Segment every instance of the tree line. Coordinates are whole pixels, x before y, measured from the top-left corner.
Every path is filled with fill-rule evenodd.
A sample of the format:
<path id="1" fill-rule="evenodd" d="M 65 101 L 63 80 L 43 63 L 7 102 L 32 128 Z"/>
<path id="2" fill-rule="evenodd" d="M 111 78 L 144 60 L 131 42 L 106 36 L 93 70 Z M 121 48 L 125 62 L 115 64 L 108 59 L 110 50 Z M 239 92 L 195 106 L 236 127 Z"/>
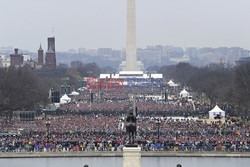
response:
<path id="1" fill-rule="evenodd" d="M 84 77 L 93 76 L 97 77 L 100 73 L 101 69 L 94 63 L 84 64 L 80 62 L 77 66 L 73 66 L 69 68 L 58 68 L 53 70 L 44 68 L 37 70 L 30 68 L 30 66 L 26 66 L 18 68 L 11 67 L 9 68 L 0 68 L 0 116 L 11 118 L 13 114 L 13 111 L 22 111 L 35 110 L 43 108 L 49 103 L 48 95 L 49 87 L 51 87 L 56 91 L 60 91 L 61 87 L 64 83 L 63 78 L 69 78 L 68 83 L 74 89 L 78 89 L 81 85 L 81 81 Z"/>
<path id="2" fill-rule="evenodd" d="M 48 98 L 48 94 L 49 86 L 53 87 L 55 90 L 60 91 L 63 83 L 62 78 L 68 77 L 69 79 L 68 84 L 71 85 L 72 89 L 80 88 L 82 79 L 90 76 L 97 77 L 101 72 L 105 73 L 106 72 L 110 73 L 114 70 L 110 68 L 104 68 L 102 69 L 94 63 L 85 64 L 78 61 L 72 62 L 72 63 L 70 68 L 58 68 L 54 70 L 46 69 L 35 70 L 27 66 L 20 68 L 0 68 L 0 115 L 8 115 L 11 117 L 12 112 L 16 110 L 35 110 L 44 107 L 49 103 Z M 249 115 L 250 105 L 250 63 L 237 66 L 233 68 L 225 68 L 222 66 L 216 65 L 212 65 L 200 68 L 186 63 L 180 63 L 176 65 L 164 66 L 158 69 L 160 73 L 162 73 L 167 80 L 173 79 L 176 81 L 180 82 L 183 87 L 186 86 L 199 93 L 205 93 L 213 104 L 229 105 L 229 106 L 234 108 L 235 114 L 245 115 Z"/>
<path id="3" fill-rule="evenodd" d="M 187 63 L 180 63 L 176 65 L 164 66 L 160 68 L 159 72 L 163 73 L 164 77 L 168 79 L 173 79 L 181 83 L 181 86 L 186 86 L 199 93 L 205 93 L 210 100 L 212 104 L 216 104 L 225 105 L 232 107 L 236 115 L 250 115 L 250 69 L 250 63 L 241 64 L 236 66 L 232 68 L 226 68 L 221 65 L 212 64 L 206 67 L 200 67 L 193 66 Z"/>
<path id="4" fill-rule="evenodd" d="M 0 112 L 1 116 L 6 115 L 4 116 L 11 117 L 12 117 L 13 111 L 19 110 L 32 110 L 37 108 L 42 105 L 46 104 L 47 101 L 46 96 L 46 92 L 42 83 L 40 79 L 35 74 L 32 70 L 32 69 L 27 66 L 24 66 L 26 67 L 15 69 L 17 68 L 1 68 L 0 71 Z"/>

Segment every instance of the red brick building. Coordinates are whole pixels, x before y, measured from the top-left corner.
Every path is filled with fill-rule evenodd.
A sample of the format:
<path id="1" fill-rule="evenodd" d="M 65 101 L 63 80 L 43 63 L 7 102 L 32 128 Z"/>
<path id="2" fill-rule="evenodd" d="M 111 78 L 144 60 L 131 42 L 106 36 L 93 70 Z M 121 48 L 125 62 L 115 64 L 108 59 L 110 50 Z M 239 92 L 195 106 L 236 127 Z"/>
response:
<path id="1" fill-rule="evenodd" d="M 55 39 L 54 37 L 50 37 L 49 39 L 48 37 L 48 49 L 46 53 L 45 62 L 47 64 L 45 64 L 47 68 L 54 69 L 56 68 L 56 60 L 55 45 Z"/>
<path id="2" fill-rule="evenodd" d="M 15 49 L 15 53 L 14 54 L 10 54 L 10 66 L 16 67 L 20 67 L 23 63 L 23 55 L 18 53 L 18 49 L 16 47 Z"/>
<path id="3" fill-rule="evenodd" d="M 44 52 L 40 43 L 40 47 L 38 51 L 38 65 L 44 65 Z"/>

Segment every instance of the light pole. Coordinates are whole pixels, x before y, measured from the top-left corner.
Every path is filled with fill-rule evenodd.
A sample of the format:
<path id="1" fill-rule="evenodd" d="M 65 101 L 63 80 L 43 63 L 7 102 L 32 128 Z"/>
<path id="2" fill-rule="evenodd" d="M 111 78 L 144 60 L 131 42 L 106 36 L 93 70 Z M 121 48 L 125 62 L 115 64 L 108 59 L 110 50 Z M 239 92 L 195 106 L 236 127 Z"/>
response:
<path id="1" fill-rule="evenodd" d="M 47 133 L 47 141 L 49 141 L 49 129 L 51 124 L 50 121 L 46 121 Z"/>
<path id="2" fill-rule="evenodd" d="M 124 123 L 124 118 L 122 116 L 119 120 L 119 124 L 120 136 L 122 136 L 123 127 Z"/>
<path id="3" fill-rule="evenodd" d="M 158 132 L 157 130 L 158 134 L 158 141 L 160 137 L 160 132 L 159 131 L 160 127 L 160 123 L 161 123 L 159 119 L 156 121 L 157 128 L 158 126 Z"/>
<path id="4" fill-rule="evenodd" d="M 90 111 L 92 111 L 93 95 L 91 88 L 90 91 Z M 89 75 L 92 74 L 92 71 L 87 71 L 86 75 L 87 73 L 87 78 L 91 76 Z"/>
<path id="5" fill-rule="evenodd" d="M 69 93 L 70 89 L 70 85 L 68 85 L 69 77 L 64 77 L 66 78 L 62 78 L 63 83 L 64 81 L 63 85 L 61 85 L 62 92 L 65 94 L 69 94 L 70 92 Z"/>

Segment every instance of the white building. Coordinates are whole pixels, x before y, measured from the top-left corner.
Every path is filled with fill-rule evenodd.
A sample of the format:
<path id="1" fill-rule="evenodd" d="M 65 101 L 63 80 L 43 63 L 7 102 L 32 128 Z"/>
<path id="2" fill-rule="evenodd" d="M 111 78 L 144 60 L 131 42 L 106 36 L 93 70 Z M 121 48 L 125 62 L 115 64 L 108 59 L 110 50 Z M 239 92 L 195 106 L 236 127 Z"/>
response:
<path id="1" fill-rule="evenodd" d="M 0 68 L 3 67 L 8 68 L 10 65 L 10 58 L 5 56 L 6 55 L 0 55 Z"/>
<path id="2" fill-rule="evenodd" d="M 23 54 L 23 61 L 26 62 L 32 61 L 31 60 L 31 56 L 29 55 Z"/>
<path id="3" fill-rule="evenodd" d="M 23 55 L 23 64 L 20 66 L 24 67 L 26 65 L 30 66 L 32 68 L 39 69 L 43 66 L 36 64 L 38 63 L 32 60 L 30 55 L 24 54 Z"/>

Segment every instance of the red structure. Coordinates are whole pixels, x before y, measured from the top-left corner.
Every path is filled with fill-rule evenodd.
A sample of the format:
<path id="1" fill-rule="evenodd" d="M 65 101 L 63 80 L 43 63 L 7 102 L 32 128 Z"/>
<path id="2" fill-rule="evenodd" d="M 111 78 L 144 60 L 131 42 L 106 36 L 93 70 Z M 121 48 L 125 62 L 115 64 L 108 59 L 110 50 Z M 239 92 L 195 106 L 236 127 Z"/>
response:
<path id="1" fill-rule="evenodd" d="M 23 63 L 23 55 L 18 53 L 18 49 L 17 48 L 13 49 L 15 50 L 15 53 L 14 54 L 10 54 L 10 65 L 14 67 L 20 67 Z"/>
<path id="2" fill-rule="evenodd" d="M 44 53 L 41 45 L 40 43 L 40 47 L 38 51 L 38 65 L 44 65 Z"/>
<path id="3" fill-rule="evenodd" d="M 54 37 L 50 37 L 49 39 L 48 37 L 48 49 L 46 53 L 45 62 L 47 64 L 45 64 L 47 68 L 54 69 L 56 68 L 56 60 L 55 45 L 55 39 Z"/>
<path id="4" fill-rule="evenodd" d="M 48 40 L 48 50 L 49 50 L 50 46 L 55 53 L 55 38 L 53 37 L 49 37 Z"/>

